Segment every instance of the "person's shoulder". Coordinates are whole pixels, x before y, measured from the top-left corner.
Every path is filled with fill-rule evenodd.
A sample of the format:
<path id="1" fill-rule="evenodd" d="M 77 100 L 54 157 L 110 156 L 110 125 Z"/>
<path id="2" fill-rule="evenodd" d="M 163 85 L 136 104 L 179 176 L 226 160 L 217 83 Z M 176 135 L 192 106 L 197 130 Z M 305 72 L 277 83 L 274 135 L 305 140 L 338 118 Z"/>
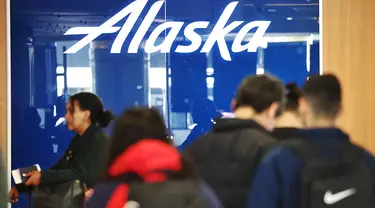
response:
<path id="1" fill-rule="evenodd" d="M 366 164 L 366 166 L 367 164 L 374 173 L 375 175 L 375 156 L 369 151 L 363 148 L 361 148 L 363 151 Z"/>
<path id="2" fill-rule="evenodd" d="M 356 151 L 362 153 L 364 157 L 364 161 L 368 167 L 369 165 L 370 167 L 370 168 L 375 170 L 375 157 L 373 153 L 367 149 L 365 148 L 361 145 L 355 142 L 351 141 L 351 145 L 352 144 L 354 148 L 355 146 Z"/>
<path id="3" fill-rule="evenodd" d="M 249 139 L 255 140 L 259 143 L 264 144 L 270 144 L 268 143 L 274 144 L 279 142 L 273 137 L 272 137 L 270 133 L 263 130 L 253 128 L 249 128 L 247 129 L 241 129 L 239 133 L 240 137 L 244 138 L 245 139 Z"/>
<path id="4" fill-rule="evenodd" d="M 242 130 L 238 130 L 236 138 L 237 140 L 237 145 L 240 145 L 242 149 L 255 149 L 259 150 L 262 155 L 265 155 L 276 147 L 278 147 L 280 143 L 274 138 L 270 136 L 268 132 L 262 130 L 256 129 L 240 129 Z"/>
<path id="5" fill-rule="evenodd" d="M 284 164 L 295 165 L 300 162 L 295 154 L 287 148 L 282 146 L 278 146 L 269 151 L 268 154 L 266 154 L 262 161 L 262 164 L 266 165 L 273 164 Z"/>
<path id="6" fill-rule="evenodd" d="M 212 141 L 214 133 L 210 132 L 207 133 L 202 135 L 194 139 L 186 139 L 189 141 L 185 141 L 183 144 L 183 151 L 186 152 L 192 151 L 196 149 L 201 149 L 204 143 L 209 143 Z"/>
<path id="7" fill-rule="evenodd" d="M 91 141 L 99 143 L 108 143 L 110 140 L 110 138 L 104 130 L 98 127 L 95 131 L 92 139 L 91 140 Z"/>

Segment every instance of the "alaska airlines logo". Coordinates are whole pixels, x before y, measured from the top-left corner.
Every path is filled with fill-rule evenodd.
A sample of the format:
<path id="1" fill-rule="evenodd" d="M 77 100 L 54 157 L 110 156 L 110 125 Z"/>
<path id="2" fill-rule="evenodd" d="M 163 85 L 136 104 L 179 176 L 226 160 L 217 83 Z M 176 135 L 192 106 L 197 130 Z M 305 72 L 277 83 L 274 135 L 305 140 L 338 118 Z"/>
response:
<path id="1" fill-rule="evenodd" d="M 74 54 L 102 34 L 114 33 L 119 32 L 111 48 L 111 53 L 120 53 L 125 40 L 134 26 L 142 11 L 146 5 L 147 0 L 136 0 L 123 9 L 101 25 L 97 27 L 77 27 L 69 29 L 64 35 L 87 35 L 64 53 Z M 228 21 L 238 3 L 238 0 L 227 5 L 221 16 L 216 23 L 200 51 L 202 53 L 208 53 L 216 43 L 223 59 L 230 61 L 231 57 L 225 38 L 230 32 L 244 23 L 244 21 L 234 21 L 228 24 Z M 148 39 L 146 40 L 144 49 L 146 53 L 153 53 L 159 51 L 163 53 L 170 53 L 172 45 L 185 23 L 178 21 L 165 22 L 157 26 L 151 33 Z M 237 34 L 231 47 L 231 51 L 235 53 L 244 51 L 255 52 L 262 40 L 270 24 L 270 21 L 255 21 L 244 24 Z M 186 25 L 184 32 L 184 36 L 191 42 L 190 45 L 178 45 L 174 52 L 179 53 L 190 53 L 198 50 L 201 46 L 202 42 L 202 37 L 195 31 L 198 29 L 206 29 L 211 23 L 207 21 L 197 21 Z M 137 53 L 143 39 L 164 3 L 164 1 L 157 1 L 151 7 L 129 45 L 127 53 Z M 257 28 L 250 41 L 245 42 L 246 35 L 254 28 Z M 170 29 L 160 44 L 155 45 L 157 40 L 167 29 Z M 128 16 L 126 21 L 122 27 L 114 25 L 127 16 Z"/>

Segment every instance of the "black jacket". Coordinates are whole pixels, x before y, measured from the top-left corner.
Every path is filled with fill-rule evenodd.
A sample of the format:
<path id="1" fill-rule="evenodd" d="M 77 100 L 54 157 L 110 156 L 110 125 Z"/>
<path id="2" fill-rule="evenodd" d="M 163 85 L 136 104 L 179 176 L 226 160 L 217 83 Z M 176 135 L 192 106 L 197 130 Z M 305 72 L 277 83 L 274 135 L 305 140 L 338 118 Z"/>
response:
<path id="1" fill-rule="evenodd" d="M 249 194 L 251 183 L 256 169 L 261 159 L 271 148 L 277 144 L 276 140 L 270 136 L 266 130 L 253 120 L 227 119 L 219 119 L 214 126 L 212 131 L 199 139 L 186 149 L 185 154 L 190 157 L 197 166 L 198 172 L 203 179 L 211 186 L 218 196 L 225 208 L 241 208 L 246 206 L 247 198 Z"/>
<path id="2" fill-rule="evenodd" d="M 77 179 L 85 183 L 88 187 L 92 187 L 102 175 L 105 165 L 109 140 L 101 128 L 94 125 L 91 125 L 82 136 L 76 135 L 70 144 L 63 157 L 50 169 L 42 171 L 41 185 L 46 185 L 63 183 L 73 181 Z"/>
<path id="3" fill-rule="evenodd" d="M 288 127 L 285 127 L 281 128 L 276 128 L 272 131 L 271 136 L 272 136 L 278 140 L 281 141 L 283 141 L 291 139 L 296 139 L 294 138 L 298 137 L 298 133 L 299 129 L 298 128 Z"/>

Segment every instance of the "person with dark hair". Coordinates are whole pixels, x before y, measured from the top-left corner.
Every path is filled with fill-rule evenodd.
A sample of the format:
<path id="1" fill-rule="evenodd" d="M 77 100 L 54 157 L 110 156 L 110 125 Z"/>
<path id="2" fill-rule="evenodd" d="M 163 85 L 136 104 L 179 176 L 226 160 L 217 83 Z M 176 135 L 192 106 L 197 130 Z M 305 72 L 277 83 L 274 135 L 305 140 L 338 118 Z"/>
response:
<path id="1" fill-rule="evenodd" d="M 269 135 L 269 131 L 273 129 L 275 123 L 275 119 L 282 111 L 285 98 L 285 90 L 283 85 L 279 79 L 268 75 L 247 76 L 242 82 L 237 90 L 237 94 L 232 104 L 235 118 L 226 118 L 218 119 L 209 133 L 203 136 L 187 147 L 184 153 L 192 158 L 198 169 L 198 173 L 213 189 L 217 193 L 219 198 L 222 202 L 224 207 L 233 208 L 245 207 L 250 186 L 254 173 L 261 158 L 270 148 L 277 144 L 277 141 Z"/>
<path id="2" fill-rule="evenodd" d="M 303 121 L 304 129 L 298 132 L 298 139 L 284 141 L 282 146 L 274 149 L 265 157 L 258 169 L 250 194 L 249 208 L 298 208 L 309 207 L 320 208 L 331 207 L 350 208 L 357 207 L 366 208 L 375 207 L 375 182 L 375 160 L 373 156 L 362 148 L 350 142 L 350 136 L 336 126 L 336 122 L 341 111 L 342 95 L 340 81 L 333 75 L 328 74 L 310 77 L 303 87 L 299 105 L 300 114 Z"/>
<path id="3" fill-rule="evenodd" d="M 296 83 L 290 83 L 286 85 L 287 95 L 286 97 L 287 99 L 283 113 L 277 118 L 276 123 L 276 128 L 272 131 L 271 135 L 281 141 L 283 140 L 293 138 L 294 136 L 297 132 L 302 126 L 302 122 L 300 117 L 298 108 L 299 106 L 299 101 L 301 94 Z"/>
<path id="4" fill-rule="evenodd" d="M 34 171 L 27 174 L 28 179 L 25 183 L 26 186 L 51 186 L 79 180 L 88 187 L 92 187 L 101 176 L 105 163 L 104 159 L 106 159 L 108 139 L 102 128 L 108 126 L 113 117 L 110 111 L 105 110 L 102 102 L 99 97 L 91 93 L 83 92 L 74 95 L 70 97 L 67 103 L 65 117 L 69 130 L 76 132 L 76 136 L 72 140 L 69 147 L 62 158 L 50 169 L 39 171 Z M 9 202 L 16 202 L 18 198 L 18 193 L 15 187 L 9 192 Z"/>
<path id="5" fill-rule="evenodd" d="M 156 109 L 144 107 L 134 107 L 124 112 L 117 120 L 113 130 L 108 161 L 107 173 L 103 182 L 94 188 L 93 195 L 88 197 L 86 205 L 87 208 L 100 208 L 104 207 L 111 208 L 136 207 L 149 208 L 184 208 L 188 207 L 203 208 L 210 207 L 215 208 L 219 208 L 220 204 L 210 190 L 203 184 L 199 182 L 195 173 L 192 167 L 188 162 L 186 158 L 181 157 L 178 151 L 173 145 L 167 134 L 167 129 L 162 117 Z"/>
<path id="6" fill-rule="evenodd" d="M 21 161 L 25 164 L 22 166 L 17 167 L 24 167 L 35 164 L 39 164 L 42 169 L 51 167 L 55 161 L 52 161 L 51 158 L 53 159 L 53 150 L 52 141 L 48 137 L 45 130 L 40 127 L 41 121 L 41 117 L 38 112 L 37 108 L 33 107 L 28 107 L 24 112 L 22 126 L 23 131 L 21 134 L 22 141 L 18 141 L 21 142 L 15 145 L 23 147 L 21 152 L 25 155 L 29 156 L 25 159 L 23 155 Z M 20 152 L 16 152 L 19 154 Z"/>

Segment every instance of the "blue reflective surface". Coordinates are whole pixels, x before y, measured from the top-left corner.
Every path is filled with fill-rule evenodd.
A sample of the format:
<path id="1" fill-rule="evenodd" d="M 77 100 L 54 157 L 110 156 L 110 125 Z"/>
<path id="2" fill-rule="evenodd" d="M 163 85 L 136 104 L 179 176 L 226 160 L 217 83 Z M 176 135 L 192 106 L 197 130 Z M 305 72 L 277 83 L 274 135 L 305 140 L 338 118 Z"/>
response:
<path id="1" fill-rule="evenodd" d="M 268 0 L 240 1 L 229 19 L 228 24 L 234 21 L 245 21 L 240 26 L 232 31 L 225 39 L 232 61 L 225 61 L 220 53 L 219 47 L 216 43 L 209 53 L 200 53 L 205 41 L 197 51 L 187 54 L 174 52 L 178 45 L 187 45 L 191 43 L 182 32 L 189 24 L 196 21 L 210 21 L 208 28 L 195 30 L 203 41 L 207 40 L 223 11 L 231 1 L 221 0 L 166 0 L 149 28 L 137 53 L 133 54 L 126 53 L 131 41 L 155 1 L 149 1 L 125 41 L 120 54 L 110 54 L 112 44 L 118 33 L 100 35 L 97 39 L 74 54 L 63 54 L 64 50 L 68 49 L 82 39 L 84 35 L 63 36 L 67 30 L 74 27 L 97 27 L 109 19 L 132 1 L 116 0 L 111 1 L 87 0 L 78 1 L 70 0 L 13 0 L 12 5 L 11 43 L 12 121 L 12 167 L 16 168 L 38 163 L 45 169 L 49 167 L 64 153 L 73 135 L 64 125 L 65 103 L 69 95 L 83 91 L 93 92 L 99 95 L 107 108 L 118 114 L 126 108 L 135 105 L 147 105 L 157 107 L 163 114 L 177 146 L 190 143 L 186 139 L 192 140 L 211 129 L 212 120 L 230 111 L 230 104 L 240 80 L 246 76 L 258 73 L 270 73 L 279 77 L 285 82 L 296 82 L 300 85 L 309 75 L 319 73 L 319 17 L 318 0 L 290 0 L 278 1 Z M 237 34 L 245 24 L 257 20 L 272 21 L 262 42 L 258 44 L 257 52 L 242 52 L 234 53 L 231 48 Z M 182 21 L 184 25 L 173 42 L 170 53 L 157 52 L 148 54 L 144 51 L 145 41 L 156 28 L 165 22 Z M 161 33 L 155 44 L 162 44 L 169 30 Z M 114 25 L 122 27 L 126 18 Z M 24 200 L 17 206 L 25 207 Z"/>

